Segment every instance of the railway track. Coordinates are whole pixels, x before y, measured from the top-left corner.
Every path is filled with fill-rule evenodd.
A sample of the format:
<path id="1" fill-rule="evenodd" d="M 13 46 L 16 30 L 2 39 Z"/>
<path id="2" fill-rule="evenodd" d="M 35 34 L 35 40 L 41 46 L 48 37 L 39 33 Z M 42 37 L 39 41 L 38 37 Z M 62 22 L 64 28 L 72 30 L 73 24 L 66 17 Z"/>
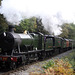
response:
<path id="1" fill-rule="evenodd" d="M 23 71 L 24 69 L 24 71 L 28 69 L 29 67 L 30 66 L 34 64 L 34 63 L 27 65 L 23 65 L 14 70 L 9 71 L 8 69 L 8 71 L 4 70 L 0 72 L 0 75 L 9 75 L 19 71 Z M 3 73 L 3 71 L 4 71 L 4 72 Z"/>
<path id="2" fill-rule="evenodd" d="M 30 63 L 27 65 L 23 65 L 18 67 L 17 69 L 9 71 L 5 71 L 1 70 L 3 71 L 0 70 L 0 75 L 23 75 L 20 73 L 24 73 L 24 75 L 29 75 L 29 72 L 33 71 L 32 68 L 36 67 L 37 69 L 38 67 L 38 65 L 42 65 L 42 63 L 43 61 L 36 61 L 31 63 Z M 67 55 L 73 51 L 74 50 L 71 50 L 57 55 L 55 56 L 53 56 L 44 60 L 45 61 L 48 61 L 53 58 L 60 58 Z M 38 64 L 37 66 L 35 65 Z M 30 70 L 31 68 L 31 71 Z"/>
<path id="3" fill-rule="evenodd" d="M 10 75 L 17 72 L 22 71 L 24 71 L 28 69 L 29 67 L 30 66 L 34 64 L 39 62 L 40 61 L 36 61 L 34 62 L 29 63 L 26 65 L 21 65 L 17 68 L 14 70 L 4 69 L 6 70 L 2 69 L 0 71 L 0 75 Z"/>

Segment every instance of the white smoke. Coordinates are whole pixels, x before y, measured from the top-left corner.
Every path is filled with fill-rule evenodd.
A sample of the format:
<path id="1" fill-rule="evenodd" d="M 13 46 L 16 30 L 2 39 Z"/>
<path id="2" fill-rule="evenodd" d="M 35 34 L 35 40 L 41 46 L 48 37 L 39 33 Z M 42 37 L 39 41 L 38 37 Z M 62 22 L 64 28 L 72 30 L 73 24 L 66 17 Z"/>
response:
<path id="1" fill-rule="evenodd" d="M 15 24 L 19 24 L 21 20 L 26 19 L 24 18 L 29 18 L 34 16 L 38 17 L 36 16 L 40 16 L 42 19 L 43 24 L 45 28 L 46 28 L 49 32 L 51 28 L 53 33 L 54 31 L 55 35 L 57 35 L 61 33 L 60 30 L 62 29 L 57 25 L 60 25 L 64 22 L 71 22 L 75 23 L 75 8 L 74 10 L 75 5 L 74 3 L 75 1 L 73 0 L 4 0 L 1 2 L 0 13 L 4 15 L 4 16 L 7 20 L 9 22 L 15 25 Z"/>

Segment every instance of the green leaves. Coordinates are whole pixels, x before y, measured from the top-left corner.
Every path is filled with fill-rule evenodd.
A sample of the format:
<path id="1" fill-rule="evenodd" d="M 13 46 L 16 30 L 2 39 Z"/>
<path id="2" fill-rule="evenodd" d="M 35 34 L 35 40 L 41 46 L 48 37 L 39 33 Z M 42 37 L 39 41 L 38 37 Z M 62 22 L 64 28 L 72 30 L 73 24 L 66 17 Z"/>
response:
<path id="1" fill-rule="evenodd" d="M 33 17 L 29 19 L 26 19 L 22 20 L 19 26 L 15 26 L 16 30 L 16 32 L 24 32 L 26 30 L 30 32 L 40 32 L 44 34 L 49 34 L 44 28 L 44 26 L 42 24 L 42 19 L 34 17 Z"/>
<path id="2" fill-rule="evenodd" d="M 75 39 L 75 24 L 71 23 L 65 23 L 60 27 L 62 28 L 61 32 L 62 32 L 59 36 L 64 38 Z"/>
<path id="3" fill-rule="evenodd" d="M 70 54 L 63 58 L 64 59 L 66 60 L 64 61 L 68 60 L 70 64 L 71 64 L 73 69 L 75 69 L 75 50 L 73 50 Z"/>
<path id="4" fill-rule="evenodd" d="M 0 33 L 4 31 L 6 31 L 6 30 L 8 26 L 6 21 L 2 14 L 0 14 Z"/>
<path id="5" fill-rule="evenodd" d="M 55 61 L 51 60 L 44 66 L 43 67 L 43 68 L 48 69 L 49 67 L 53 67 L 55 63 L 53 62 Z"/>
<path id="6" fill-rule="evenodd" d="M 35 30 L 36 21 L 35 23 L 36 19 L 37 18 L 33 17 L 29 19 L 26 19 L 22 20 L 19 26 L 16 26 L 16 32 L 24 32 L 26 30 L 30 32 L 36 31 Z"/>

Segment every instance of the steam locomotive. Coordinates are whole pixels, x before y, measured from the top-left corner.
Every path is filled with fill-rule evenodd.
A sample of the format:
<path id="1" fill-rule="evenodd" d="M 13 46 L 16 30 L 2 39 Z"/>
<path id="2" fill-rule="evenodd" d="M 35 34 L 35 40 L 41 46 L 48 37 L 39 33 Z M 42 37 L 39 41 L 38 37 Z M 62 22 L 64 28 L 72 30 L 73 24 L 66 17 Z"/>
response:
<path id="1" fill-rule="evenodd" d="M 70 39 L 66 39 L 64 38 L 58 37 L 51 35 L 45 35 L 39 32 L 37 33 L 26 33 L 28 34 L 20 33 L 15 33 L 14 30 L 14 26 L 10 25 L 9 26 L 9 30 L 8 32 L 4 32 L 0 34 L 0 65 L 1 69 L 3 67 L 9 67 L 10 69 L 14 69 L 20 65 L 22 64 L 26 64 L 31 61 L 34 60 L 44 59 L 53 55 L 59 53 L 69 50 L 75 47 L 75 45 L 74 41 Z"/>

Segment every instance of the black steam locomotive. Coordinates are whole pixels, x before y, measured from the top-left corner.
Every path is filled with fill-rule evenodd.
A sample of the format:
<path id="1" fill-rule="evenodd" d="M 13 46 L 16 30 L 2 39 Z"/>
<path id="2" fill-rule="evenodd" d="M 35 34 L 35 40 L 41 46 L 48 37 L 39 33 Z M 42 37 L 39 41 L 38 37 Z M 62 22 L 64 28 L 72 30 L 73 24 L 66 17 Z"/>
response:
<path id="1" fill-rule="evenodd" d="M 0 34 L 0 67 L 8 67 L 12 69 L 13 69 L 17 67 L 22 64 L 26 64 L 30 61 L 35 60 L 44 59 L 51 56 L 52 55 L 65 51 L 72 49 L 74 46 L 75 48 L 75 44 L 74 41 L 70 39 L 66 39 L 50 35 L 44 35 L 41 33 L 40 32 L 36 33 L 26 33 L 28 34 L 20 33 L 22 34 L 16 33 L 14 31 L 14 26 L 9 25 L 11 26 L 9 26 L 9 30 L 8 32 L 4 32 Z"/>

